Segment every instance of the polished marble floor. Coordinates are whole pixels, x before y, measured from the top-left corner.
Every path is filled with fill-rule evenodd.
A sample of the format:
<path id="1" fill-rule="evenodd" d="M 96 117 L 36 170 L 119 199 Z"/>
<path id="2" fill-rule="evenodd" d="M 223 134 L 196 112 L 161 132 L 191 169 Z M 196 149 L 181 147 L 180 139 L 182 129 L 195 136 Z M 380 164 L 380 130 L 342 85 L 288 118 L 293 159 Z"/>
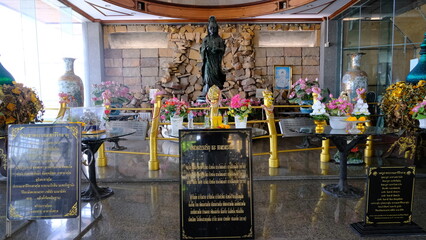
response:
<path id="1" fill-rule="evenodd" d="M 307 239 L 348 240 L 361 238 L 350 229 L 349 224 L 364 220 L 365 198 L 355 199 L 334 198 L 323 193 L 320 188 L 326 184 L 338 182 L 339 166 L 333 162 L 321 164 L 319 160 L 319 149 L 310 151 L 284 152 L 279 154 L 280 168 L 271 170 L 268 166 L 268 155 L 253 156 L 253 182 L 255 239 L 292 239 Z M 107 153 L 108 167 L 97 167 L 98 181 L 99 186 L 109 186 L 115 191 L 114 195 L 101 201 L 103 207 L 102 216 L 95 220 L 90 215 L 90 204 L 85 205 L 82 211 L 82 229 L 89 225 L 87 233 L 81 239 L 148 239 L 152 240 L 179 239 L 180 235 L 179 218 L 179 181 L 178 157 L 160 157 L 160 171 L 147 171 L 148 156 L 118 153 Z M 21 221 L 12 222 L 13 229 L 18 231 L 12 235 L 11 239 L 38 239 L 42 240 L 73 239 L 78 233 L 78 219 L 57 219 L 53 220 Z M 426 168 L 417 168 L 413 209 L 413 221 L 426 230 Z M 348 178 L 350 184 L 362 189 L 366 189 L 366 165 L 354 165 L 348 167 Z M 0 178 L 0 239 L 5 236 L 5 195 L 6 183 L 4 178 Z M 131 138 L 119 142 L 129 148 L 124 151 L 148 152 L 148 142 Z M 178 154 L 178 143 L 170 141 L 159 141 L 159 152 L 167 154 Z M 371 166 L 404 166 L 404 160 L 388 160 L 375 157 L 371 159 Z M 286 138 L 279 141 L 279 150 L 297 149 L 296 145 L 302 143 L 300 138 Z M 253 140 L 253 153 L 267 152 L 270 147 L 267 140 Z M 379 157 L 389 144 L 378 138 L 376 142 L 375 155 Z M 426 236 L 414 236 L 394 237 L 386 236 L 368 239 L 426 239 Z M 319 146 L 320 141 L 312 141 L 313 146 Z M 336 151 L 332 148 L 331 155 Z M 113 146 L 109 143 L 107 148 Z M 83 185 L 88 183 L 84 180 Z"/>

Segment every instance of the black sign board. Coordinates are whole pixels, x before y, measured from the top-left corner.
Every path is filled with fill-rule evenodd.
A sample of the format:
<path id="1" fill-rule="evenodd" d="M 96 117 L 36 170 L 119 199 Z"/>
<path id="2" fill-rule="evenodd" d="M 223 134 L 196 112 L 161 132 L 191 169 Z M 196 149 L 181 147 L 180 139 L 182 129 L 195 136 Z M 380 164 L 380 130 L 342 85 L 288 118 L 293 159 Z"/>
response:
<path id="1" fill-rule="evenodd" d="M 251 129 L 208 129 L 198 130 L 180 130 L 180 205 L 181 239 L 254 239 L 252 176 L 252 168 Z"/>
<path id="2" fill-rule="evenodd" d="M 365 224 L 397 224 L 412 223 L 412 202 L 414 193 L 415 167 L 373 167 L 369 169 L 366 207 Z"/>
<path id="3" fill-rule="evenodd" d="M 81 130 L 79 124 L 34 124 L 30 125 L 10 125 L 8 132 L 8 153 L 7 212 L 7 217 L 12 220 L 33 219 L 68 218 L 73 218 L 78 216 L 80 211 L 79 200 L 80 190 L 79 179 L 81 148 Z"/>

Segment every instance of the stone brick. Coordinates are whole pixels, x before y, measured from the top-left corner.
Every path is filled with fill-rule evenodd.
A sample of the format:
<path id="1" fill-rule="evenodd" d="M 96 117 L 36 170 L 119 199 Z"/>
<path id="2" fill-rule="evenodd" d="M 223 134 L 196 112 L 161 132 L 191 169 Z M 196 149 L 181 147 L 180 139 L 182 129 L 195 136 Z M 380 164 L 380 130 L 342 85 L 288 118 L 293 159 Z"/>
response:
<path id="1" fill-rule="evenodd" d="M 290 66 L 294 66 L 301 65 L 301 58 L 299 57 L 285 57 L 285 64 Z"/>
<path id="2" fill-rule="evenodd" d="M 266 48 L 266 53 L 267 57 L 276 56 L 283 56 L 284 54 L 284 48 L 280 47 L 276 47 L 278 48 Z"/>
<path id="3" fill-rule="evenodd" d="M 127 27 L 127 31 L 130 32 L 145 32 L 145 26 L 143 25 L 128 25 Z"/>
<path id="4" fill-rule="evenodd" d="M 123 67 L 140 67 L 140 59 L 136 59 L 130 58 L 132 59 L 123 59 Z"/>
<path id="5" fill-rule="evenodd" d="M 162 57 L 168 58 L 173 57 L 173 49 L 171 48 L 160 48 L 158 49 L 159 53 L 159 57 L 161 58 Z"/>
<path id="6" fill-rule="evenodd" d="M 319 65 L 319 57 L 303 57 L 302 60 L 302 65 Z"/>
<path id="7" fill-rule="evenodd" d="M 141 68 L 141 73 L 142 77 L 157 77 L 159 72 L 159 71 L 158 67 L 151 67 L 147 68 Z"/>
<path id="8" fill-rule="evenodd" d="M 151 57 L 158 58 L 159 54 L 159 49 L 157 48 L 145 48 L 141 49 L 141 57 Z"/>
<path id="9" fill-rule="evenodd" d="M 109 67 L 105 68 L 105 72 L 106 76 L 122 76 L 123 70 L 122 72 L 122 68 L 107 68 Z"/>
<path id="10" fill-rule="evenodd" d="M 293 84 L 301 78 L 302 78 L 302 75 L 294 74 L 292 76 L 292 84 Z"/>
<path id="11" fill-rule="evenodd" d="M 266 67 L 261 67 L 261 74 L 262 76 L 266 76 L 268 72 L 268 68 Z"/>
<path id="12" fill-rule="evenodd" d="M 266 66 L 266 59 L 268 58 L 264 57 L 256 57 L 255 60 L 255 66 L 258 67 L 262 67 Z"/>
<path id="13" fill-rule="evenodd" d="M 158 83 L 159 79 L 156 77 L 144 77 L 146 76 L 142 77 L 142 85 L 145 86 L 149 86 L 154 87 L 157 81 Z"/>
<path id="14" fill-rule="evenodd" d="M 136 59 L 140 58 L 140 50 L 138 49 L 123 49 L 123 58 L 138 58 Z"/>
<path id="15" fill-rule="evenodd" d="M 302 56 L 315 56 L 319 57 L 320 53 L 319 55 L 319 47 L 304 47 L 306 48 L 302 48 Z"/>
<path id="16" fill-rule="evenodd" d="M 302 66 L 293 66 L 292 69 L 292 74 L 301 75 L 302 73 Z"/>
<path id="17" fill-rule="evenodd" d="M 173 62 L 173 58 L 160 58 L 159 60 L 159 64 L 160 68 L 168 68 L 168 64 Z"/>
<path id="18" fill-rule="evenodd" d="M 121 68 L 123 66 L 123 62 L 121 58 L 119 59 L 105 59 L 105 67 L 116 67 Z"/>
<path id="19" fill-rule="evenodd" d="M 140 75 L 140 68 L 138 67 L 131 67 L 129 68 L 123 68 L 123 77 L 139 77 Z"/>
<path id="20" fill-rule="evenodd" d="M 266 48 L 255 48 L 255 57 L 258 58 L 265 58 L 266 56 Z"/>
<path id="21" fill-rule="evenodd" d="M 106 59 L 110 58 L 113 59 L 118 59 L 122 58 L 122 50 L 120 49 L 105 49 L 104 54 L 104 58 Z"/>
<path id="22" fill-rule="evenodd" d="M 278 65 L 284 65 L 284 57 L 280 56 L 282 57 L 267 57 L 267 66 L 271 66 Z"/>
<path id="23" fill-rule="evenodd" d="M 128 86 L 131 85 L 140 85 L 142 84 L 141 79 L 141 77 L 124 77 L 123 80 L 124 84 Z"/>
<path id="24" fill-rule="evenodd" d="M 298 47 L 286 47 L 288 48 L 284 48 L 284 56 L 301 56 L 302 54 L 302 48 Z"/>
<path id="25" fill-rule="evenodd" d="M 274 66 L 268 66 L 267 69 L 267 75 L 272 76 L 276 75 L 275 74 L 275 70 Z"/>
<path id="26" fill-rule="evenodd" d="M 157 67 L 159 66 L 158 59 L 159 58 L 141 58 L 141 67 L 145 67 L 143 68 L 150 67 Z"/>
<path id="27" fill-rule="evenodd" d="M 119 83 L 123 83 L 123 77 L 121 76 L 106 76 L 105 79 L 105 81 L 111 81 Z"/>
<path id="28" fill-rule="evenodd" d="M 303 66 L 302 70 L 302 74 L 305 76 L 306 75 L 319 75 L 319 66 Z"/>

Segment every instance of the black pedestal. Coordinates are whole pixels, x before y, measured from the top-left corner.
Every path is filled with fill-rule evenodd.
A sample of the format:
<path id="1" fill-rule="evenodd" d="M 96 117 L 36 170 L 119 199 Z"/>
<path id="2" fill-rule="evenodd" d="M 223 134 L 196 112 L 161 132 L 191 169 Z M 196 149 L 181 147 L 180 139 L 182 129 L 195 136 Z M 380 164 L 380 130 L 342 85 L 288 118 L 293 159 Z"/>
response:
<path id="1" fill-rule="evenodd" d="M 423 229 L 413 222 L 410 224 L 400 224 L 402 225 L 394 224 L 388 224 L 368 225 L 363 222 L 357 222 L 359 223 L 354 223 L 350 225 L 353 230 L 362 237 L 390 236 L 404 236 L 411 235 L 422 236 L 426 236 L 426 232 Z"/>

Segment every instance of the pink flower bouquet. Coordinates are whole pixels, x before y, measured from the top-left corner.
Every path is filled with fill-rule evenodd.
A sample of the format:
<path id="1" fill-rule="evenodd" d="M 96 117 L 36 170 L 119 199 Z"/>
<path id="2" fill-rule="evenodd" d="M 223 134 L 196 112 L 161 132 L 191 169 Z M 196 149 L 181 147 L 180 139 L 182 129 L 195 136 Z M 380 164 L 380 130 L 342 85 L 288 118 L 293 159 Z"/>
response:
<path id="1" fill-rule="evenodd" d="M 233 96 L 229 105 L 229 109 L 228 114 L 234 117 L 238 116 L 241 120 L 242 119 L 248 116 L 252 111 L 251 103 L 250 100 L 243 98 L 238 94 L 234 96 Z"/>

